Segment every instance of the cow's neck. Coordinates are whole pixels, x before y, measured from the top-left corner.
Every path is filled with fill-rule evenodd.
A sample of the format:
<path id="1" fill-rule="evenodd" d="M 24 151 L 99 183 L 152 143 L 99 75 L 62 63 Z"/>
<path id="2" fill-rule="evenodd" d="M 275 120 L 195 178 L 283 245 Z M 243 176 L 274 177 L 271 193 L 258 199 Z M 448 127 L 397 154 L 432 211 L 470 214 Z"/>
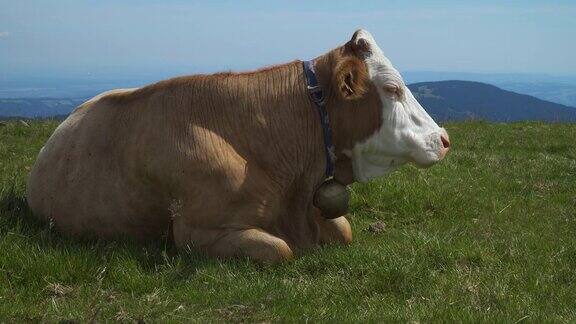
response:
<path id="1" fill-rule="evenodd" d="M 337 181 L 343 184 L 351 184 L 354 180 L 353 175 L 352 162 L 350 157 L 352 149 L 356 143 L 362 142 L 375 133 L 382 126 L 382 105 L 376 90 L 373 86 L 363 98 L 355 100 L 345 100 L 341 98 L 336 94 L 331 81 L 333 78 L 332 71 L 340 51 L 337 49 L 316 59 L 315 67 L 318 75 L 319 81 L 326 92 L 327 100 L 327 107 L 330 120 L 337 159 L 335 165 L 335 177 Z"/>

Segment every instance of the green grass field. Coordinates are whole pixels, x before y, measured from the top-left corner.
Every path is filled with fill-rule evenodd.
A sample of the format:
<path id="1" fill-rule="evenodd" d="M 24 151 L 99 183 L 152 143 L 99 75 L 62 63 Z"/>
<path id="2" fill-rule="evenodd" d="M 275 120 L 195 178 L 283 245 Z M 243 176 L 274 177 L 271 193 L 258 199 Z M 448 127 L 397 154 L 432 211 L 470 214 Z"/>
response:
<path id="1" fill-rule="evenodd" d="M 446 125 L 453 143 L 452 152 L 444 162 L 430 169 L 420 170 L 408 165 L 388 178 L 352 187 L 353 195 L 351 221 L 355 237 L 350 247 L 331 246 L 309 251 L 292 262 L 271 266 L 258 265 L 245 260 L 216 261 L 192 254 L 180 253 L 164 242 L 143 246 L 125 242 L 75 242 L 61 236 L 47 225 L 31 220 L 24 197 L 26 176 L 40 148 L 56 126 L 56 122 L 32 122 L 29 127 L 17 122 L 10 122 L 0 128 L 0 321 L 116 321 L 176 322 L 189 321 L 371 321 L 392 320 L 405 321 L 576 322 L 576 125 L 529 123 L 504 124 L 458 123 Z M 377 220 L 385 224 L 384 230 L 377 234 L 367 229 Z"/>

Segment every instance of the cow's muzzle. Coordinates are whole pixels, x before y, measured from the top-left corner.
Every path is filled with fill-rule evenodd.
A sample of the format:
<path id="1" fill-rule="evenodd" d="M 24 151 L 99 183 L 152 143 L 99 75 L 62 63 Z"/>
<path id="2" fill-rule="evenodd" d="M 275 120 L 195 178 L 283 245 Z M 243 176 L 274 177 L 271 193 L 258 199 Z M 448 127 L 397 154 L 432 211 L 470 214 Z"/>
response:
<path id="1" fill-rule="evenodd" d="M 441 146 L 440 150 L 439 159 L 442 160 L 446 155 L 450 149 L 450 142 L 448 134 L 443 128 L 440 136 Z"/>

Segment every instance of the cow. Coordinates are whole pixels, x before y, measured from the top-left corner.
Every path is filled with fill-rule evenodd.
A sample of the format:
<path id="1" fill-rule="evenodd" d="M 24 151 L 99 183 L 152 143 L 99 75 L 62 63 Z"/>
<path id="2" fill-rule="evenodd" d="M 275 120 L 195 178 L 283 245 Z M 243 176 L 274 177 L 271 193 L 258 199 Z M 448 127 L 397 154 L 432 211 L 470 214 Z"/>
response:
<path id="1" fill-rule="evenodd" d="M 399 74 L 368 31 L 358 29 L 348 42 L 308 62 L 295 61 L 250 72 L 184 76 L 162 81 L 139 88 L 114 90 L 98 95 L 79 106 L 59 125 L 40 152 L 27 181 L 27 201 L 34 215 L 53 224 L 60 232 L 73 237 L 93 236 L 103 239 L 122 237 L 140 240 L 157 240 L 169 235 L 178 249 L 187 249 L 218 258 L 238 257 L 273 263 L 291 259 L 302 251 L 324 244 L 350 244 L 353 232 L 345 216 L 328 218 L 314 203 L 315 195 L 329 177 L 333 184 L 343 186 L 384 176 L 406 163 L 426 168 L 443 159 L 450 147 L 448 133 L 436 124 L 414 97 Z"/>

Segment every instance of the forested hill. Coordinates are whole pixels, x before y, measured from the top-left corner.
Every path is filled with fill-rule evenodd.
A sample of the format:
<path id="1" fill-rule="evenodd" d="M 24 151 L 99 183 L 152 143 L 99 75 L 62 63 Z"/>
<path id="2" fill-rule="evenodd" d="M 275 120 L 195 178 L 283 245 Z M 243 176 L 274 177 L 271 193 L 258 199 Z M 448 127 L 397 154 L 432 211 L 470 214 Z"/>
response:
<path id="1" fill-rule="evenodd" d="M 505 122 L 525 120 L 558 121 L 576 121 L 576 108 L 550 102 L 526 95 L 504 90 L 492 85 L 484 83 L 467 81 L 440 81 L 436 82 L 427 82 L 415 83 L 408 86 L 421 104 L 434 118 L 440 121 L 477 119 L 500 122 Z"/>

